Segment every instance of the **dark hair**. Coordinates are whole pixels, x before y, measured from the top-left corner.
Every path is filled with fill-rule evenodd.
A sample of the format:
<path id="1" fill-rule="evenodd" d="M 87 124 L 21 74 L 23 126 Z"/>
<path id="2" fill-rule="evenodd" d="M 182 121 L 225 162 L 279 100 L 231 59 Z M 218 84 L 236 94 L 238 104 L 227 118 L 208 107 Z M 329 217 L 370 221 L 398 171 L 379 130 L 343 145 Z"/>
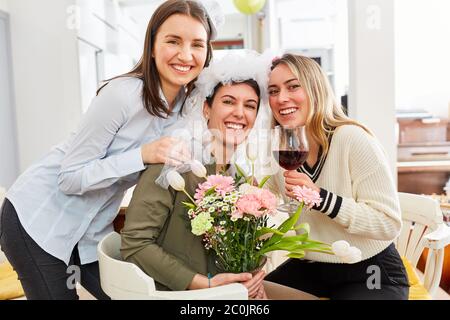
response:
<path id="1" fill-rule="evenodd" d="M 240 81 L 231 81 L 230 85 L 241 84 L 246 84 L 248 85 L 254 90 L 258 97 L 258 100 L 257 111 L 259 111 L 260 102 L 261 98 L 261 93 L 260 88 L 257 82 L 253 79 L 246 79 L 248 80 Z M 223 82 L 219 82 L 214 88 L 213 93 L 205 99 L 209 107 L 211 107 L 218 90 L 223 86 Z"/>
<path id="2" fill-rule="evenodd" d="M 160 81 L 159 74 L 156 67 L 154 58 L 152 56 L 152 51 L 157 32 L 162 24 L 171 16 L 175 14 L 180 14 L 189 16 L 201 22 L 207 31 L 207 55 L 204 67 L 207 67 L 212 57 L 211 34 L 211 22 L 203 6 L 196 1 L 188 0 L 168 0 L 159 6 L 153 14 L 147 28 L 143 54 L 137 65 L 130 71 L 122 75 L 106 80 L 109 81 L 97 90 L 97 95 L 103 87 L 107 85 L 110 80 L 122 77 L 134 77 L 143 80 L 142 98 L 144 106 L 151 115 L 163 118 L 170 114 L 170 112 L 164 101 L 160 98 Z M 194 88 L 195 78 L 187 86 L 187 92 L 186 97 L 188 97 Z"/>

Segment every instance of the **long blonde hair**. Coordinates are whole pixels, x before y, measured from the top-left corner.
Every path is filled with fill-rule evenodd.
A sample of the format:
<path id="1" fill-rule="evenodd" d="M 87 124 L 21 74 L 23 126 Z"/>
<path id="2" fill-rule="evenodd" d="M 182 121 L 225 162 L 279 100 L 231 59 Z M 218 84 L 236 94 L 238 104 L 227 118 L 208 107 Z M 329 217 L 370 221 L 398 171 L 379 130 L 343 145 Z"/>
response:
<path id="1" fill-rule="evenodd" d="M 321 68 L 319 64 L 312 59 L 304 56 L 291 54 L 288 53 L 283 55 L 280 59 L 273 60 L 271 70 L 274 70 L 278 65 L 283 64 L 287 66 L 299 81 L 301 86 L 305 91 L 309 101 L 310 111 L 306 121 L 306 125 L 312 137 L 322 148 L 322 157 L 326 157 L 329 149 L 329 138 L 339 126 L 348 125 L 355 125 L 361 127 L 367 132 L 372 135 L 371 131 L 367 127 L 348 117 L 344 112 L 342 106 L 337 103 L 335 96 L 327 76 Z M 272 128 L 278 124 L 274 118 L 272 118 Z"/>

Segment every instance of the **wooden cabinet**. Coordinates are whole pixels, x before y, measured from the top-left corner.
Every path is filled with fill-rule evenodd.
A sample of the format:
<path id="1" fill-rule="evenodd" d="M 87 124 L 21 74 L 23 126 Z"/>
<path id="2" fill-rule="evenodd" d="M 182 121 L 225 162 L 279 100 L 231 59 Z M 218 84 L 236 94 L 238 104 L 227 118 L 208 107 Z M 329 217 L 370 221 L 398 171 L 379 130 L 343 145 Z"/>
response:
<path id="1" fill-rule="evenodd" d="M 444 193 L 444 188 L 447 182 L 450 178 L 450 160 L 446 160 L 444 161 L 420 161 L 398 162 L 398 191 L 403 192 L 417 194 L 424 194 L 428 195 L 437 194 L 439 195 Z"/>

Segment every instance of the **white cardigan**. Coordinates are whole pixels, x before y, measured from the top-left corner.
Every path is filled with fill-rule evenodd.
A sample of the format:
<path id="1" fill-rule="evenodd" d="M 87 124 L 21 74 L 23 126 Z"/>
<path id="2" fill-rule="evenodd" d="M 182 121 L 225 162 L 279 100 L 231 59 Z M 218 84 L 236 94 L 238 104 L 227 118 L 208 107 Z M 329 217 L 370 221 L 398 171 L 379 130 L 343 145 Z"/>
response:
<path id="1" fill-rule="evenodd" d="M 299 223 L 309 222 L 311 229 L 310 238 L 330 244 L 339 240 L 345 240 L 362 251 L 362 259 L 365 260 L 374 256 L 388 247 L 399 234 L 402 226 L 400 207 L 396 188 L 394 184 L 384 151 L 376 139 L 361 128 L 354 125 L 345 125 L 336 129 L 331 142 L 328 154 L 323 164 L 322 169 L 315 183 L 321 190 L 321 197 L 324 199 L 320 207 L 302 213 Z M 342 263 L 336 256 L 319 253 L 307 253 L 305 258 L 314 261 L 334 263 Z M 278 183 L 284 191 L 284 179 L 281 172 L 278 176 Z"/>

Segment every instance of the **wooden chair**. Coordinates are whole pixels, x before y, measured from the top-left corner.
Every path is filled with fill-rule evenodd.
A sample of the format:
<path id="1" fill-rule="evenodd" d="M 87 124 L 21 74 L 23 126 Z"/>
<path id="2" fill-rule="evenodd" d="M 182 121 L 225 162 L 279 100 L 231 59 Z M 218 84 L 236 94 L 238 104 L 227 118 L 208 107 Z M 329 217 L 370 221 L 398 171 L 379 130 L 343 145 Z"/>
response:
<path id="1" fill-rule="evenodd" d="M 396 241 L 396 247 L 403 259 L 410 281 L 410 300 L 420 300 L 431 299 L 439 285 L 442 274 L 445 247 L 450 243 L 450 228 L 444 223 L 442 213 L 438 202 L 428 197 L 413 194 L 403 193 L 399 193 L 400 204 L 402 213 L 403 227 L 400 235 Z M 424 272 L 423 283 L 417 275 L 416 268 L 420 258 L 425 248 L 429 248 Z"/>
<path id="2" fill-rule="evenodd" d="M 248 292 L 244 285 L 236 283 L 219 287 L 197 290 L 175 291 L 160 291 L 156 290 L 154 280 L 134 264 L 122 260 L 120 252 L 121 239 L 119 233 L 113 232 L 102 239 L 97 248 L 99 262 L 101 286 L 105 293 L 114 300 L 159 300 L 163 299 L 186 300 L 248 300 Z"/>

